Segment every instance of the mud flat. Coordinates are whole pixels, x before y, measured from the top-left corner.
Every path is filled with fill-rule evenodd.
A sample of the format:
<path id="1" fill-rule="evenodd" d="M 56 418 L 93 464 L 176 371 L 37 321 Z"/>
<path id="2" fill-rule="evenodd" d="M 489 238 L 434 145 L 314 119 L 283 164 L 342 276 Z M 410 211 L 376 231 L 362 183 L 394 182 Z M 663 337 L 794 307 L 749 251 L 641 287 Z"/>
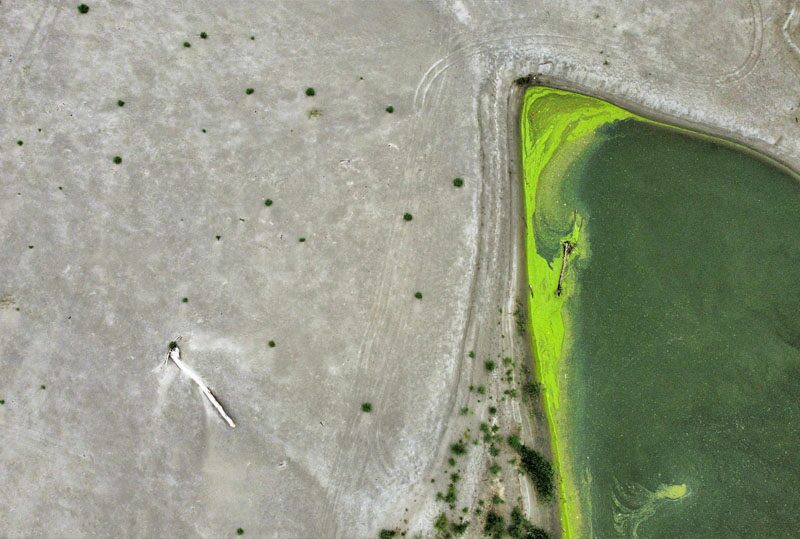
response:
<path id="1" fill-rule="evenodd" d="M 800 182 L 788 170 L 739 145 L 648 120 L 606 102 L 575 93 L 538 86 L 526 90 L 521 123 L 531 320 L 537 374 L 545 389 L 545 401 L 560 480 L 560 503 L 564 536 L 686 536 L 718 533 L 785 535 L 799 524 L 790 508 L 797 505 L 792 471 L 800 462 L 789 450 L 800 416 L 798 370 L 800 366 L 800 325 L 795 313 L 800 292 L 799 245 L 795 232 L 800 226 Z M 564 272 L 563 293 L 556 293 Z M 564 244 L 573 249 L 565 258 Z"/>

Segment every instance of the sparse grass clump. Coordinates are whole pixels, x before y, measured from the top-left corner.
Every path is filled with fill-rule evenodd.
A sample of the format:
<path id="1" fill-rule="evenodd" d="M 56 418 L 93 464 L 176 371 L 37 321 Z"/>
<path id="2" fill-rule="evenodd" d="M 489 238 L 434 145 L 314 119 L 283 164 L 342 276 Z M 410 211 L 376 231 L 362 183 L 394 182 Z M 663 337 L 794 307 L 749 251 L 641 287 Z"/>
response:
<path id="1" fill-rule="evenodd" d="M 366 413 L 370 413 L 372 410 L 372 404 L 368 402 L 364 402 L 361 406 L 361 411 Z"/>
<path id="2" fill-rule="evenodd" d="M 461 187 L 464 185 L 464 181 L 462 178 L 458 177 L 458 178 L 453 179 L 453 185 L 456 187 Z"/>
<path id="3" fill-rule="evenodd" d="M 495 462 L 490 465 L 489 470 L 492 475 L 497 475 L 502 469 L 502 467 L 497 463 Z"/>
<path id="4" fill-rule="evenodd" d="M 484 362 L 484 366 L 487 372 L 491 372 L 495 370 L 496 366 L 496 363 L 492 360 L 487 360 Z"/>
<path id="5" fill-rule="evenodd" d="M 77 6 L 77 9 L 80 14 L 84 14 L 88 13 L 90 9 L 88 5 L 84 4 L 81 4 Z"/>
<path id="6" fill-rule="evenodd" d="M 306 96 L 311 97 L 315 95 L 315 89 L 312 87 L 308 87 L 307 89 L 306 87 L 305 94 Z"/>

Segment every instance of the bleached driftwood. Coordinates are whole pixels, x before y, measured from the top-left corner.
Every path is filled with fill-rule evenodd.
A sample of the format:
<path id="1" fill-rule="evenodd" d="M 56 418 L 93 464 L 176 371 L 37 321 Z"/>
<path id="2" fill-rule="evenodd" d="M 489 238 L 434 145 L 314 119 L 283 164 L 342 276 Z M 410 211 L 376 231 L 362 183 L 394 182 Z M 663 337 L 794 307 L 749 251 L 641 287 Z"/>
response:
<path id="1" fill-rule="evenodd" d="M 223 419 L 231 428 L 235 428 L 235 423 L 227 414 L 222 406 L 217 400 L 209 388 L 198 374 L 180 359 L 181 352 L 179 347 L 174 342 L 169 351 L 168 359 L 172 360 L 178 367 L 182 371 L 188 375 L 199 387 L 201 391 L 211 403 Z"/>

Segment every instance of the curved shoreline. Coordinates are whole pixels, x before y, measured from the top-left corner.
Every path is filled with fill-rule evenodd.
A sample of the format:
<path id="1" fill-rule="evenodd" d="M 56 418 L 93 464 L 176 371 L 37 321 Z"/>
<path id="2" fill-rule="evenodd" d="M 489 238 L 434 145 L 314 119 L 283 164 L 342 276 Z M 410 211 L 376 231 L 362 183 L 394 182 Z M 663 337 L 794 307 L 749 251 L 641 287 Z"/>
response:
<path id="1" fill-rule="evenodd" d="M 561 269 L 561 255 L 553 256 L 553 245 L 558 246 L 568 241 L 577 247 L 572 256 L 585 261 L 589 256 L 589 242 L 580 233 L 581 216 L 575 210 L 570 224 L 570 208 L 564 209 L 564 197 L 560 197 L 566 167 L 587 150 L 597 129 L 606 123 L 624 119 L 634 119 L 687 132 L 691 135 L 732 146 L 781 169 L 796 179 L 800 178 L 789 166 L 772 156 L 729 137 L 705 133 L 670 119 L 669 123 L 641 116 L 610 101 L 558 87 L 546 86 L 537 80 L 535 85 L 525 87 L 518 122 L 522 188 L 525 223 L 525 264 L 531 293 L 528 303 L 528 310 L 534 366 L 537 378 L 544 388 L 543 396 L 559 490 L 559 510 L 563 537 L 581 536 L 585 525 L 591 526 L 590 519 L 583 521 L 578 478 L 574 477 L 567 456 L 569 447 L 566 409 L 571 402 L 561 398 L 564 388 L 558 384 L 562 377 L 562 358 L 569 347 L 570 319 L 564 307 L 575 289 L 574 277 L 567 273 L 565 293 L 560 296 L 554 293 Z M 545 101 L 557 95 L 562 102 L 557 106 Z M 550 251 L 542 253 L 543 244 L 550 247 Z"/>
<path id="2" fill-rule="evenodd" d="M 589 256 L 586 242 L 580 240 L 581 216 L 561 207 L 559 194 L 564 171 L 578 153 L 583 153 L 591 142 L 596 129 L 607 123 L 636 116 L 615 106 L 595 98 L 542 86 L 534 86 L 525 91 L 520 118 L 520 134 L 526 245 L 526 271 L 531 294 L 528 304 L 534 367 L 538 381 L 542 386 L 553 457 L 559 488 L 559 504 L 562 533 L 565 538 L 580 534 L 581 524 L 577 486 L 561 443 L 567 437 L 566 428 L 561 426 L 567 419 L 560 396 L 561 359 L 568 344 L 569 320 L 563 308 L 573 293 L 574 278 L 567 273 L 564 292 L 556 295 L 562 272 L 560 251 L 543 256 L 541 243 L 560 245 L 566 241 L 575 246 L 571 258 Z M 566 233 L 558 234 L 559 227 Z"/>

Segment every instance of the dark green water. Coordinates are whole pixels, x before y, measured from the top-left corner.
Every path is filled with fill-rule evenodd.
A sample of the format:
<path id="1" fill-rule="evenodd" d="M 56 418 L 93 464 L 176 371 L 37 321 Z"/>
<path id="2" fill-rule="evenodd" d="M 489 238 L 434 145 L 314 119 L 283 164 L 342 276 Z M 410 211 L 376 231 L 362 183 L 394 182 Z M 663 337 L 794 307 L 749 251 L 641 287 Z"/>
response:
<path id="1" fill-rule="evenodd" d="M 586 502 L 591 503 L 591 527 L 594 537 L 634 536 L 650 537 L 800 537 L 800 240 L 800 184 L 784 171 L 738 148 L 628 119 L 607 127 L 585 160 L 573 169 L 571 183 L 581 212 L 586 215 L 591 256 L 588 263 L 579 264 L 579 290 L 569 304 L 575 340 L 570 355 L 570 395 L 577 396 L 572 454 L 576 475 L 592 478 Z M 662 484 L 686 484 L 689 494 L 678 500 L 659 499 L 655 494 Z"/>

